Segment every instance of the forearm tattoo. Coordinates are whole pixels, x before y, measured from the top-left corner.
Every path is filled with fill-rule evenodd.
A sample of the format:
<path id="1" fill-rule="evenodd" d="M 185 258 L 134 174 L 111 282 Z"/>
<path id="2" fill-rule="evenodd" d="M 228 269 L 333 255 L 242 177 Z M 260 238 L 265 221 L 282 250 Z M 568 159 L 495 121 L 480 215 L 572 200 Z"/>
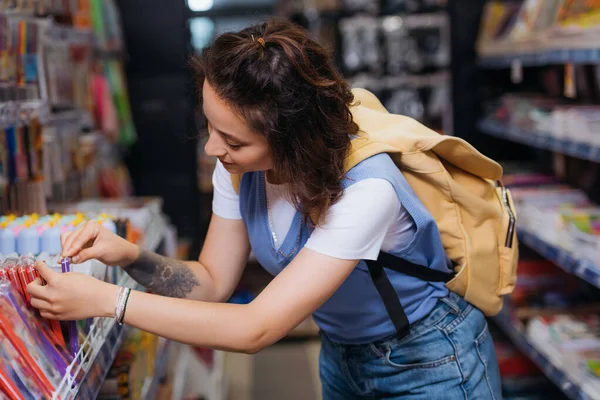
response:
<path id="1" fill-rule="evenodd" d="M 187 297 L 200 283 L 193 271 L 183 262 L 178 260 L 165 257 L 159 255 L 142 249 L 137 260 L 124 269 L 134 280 L 149 290 L 157 294 L 170 297 L 181 298 Z"/>

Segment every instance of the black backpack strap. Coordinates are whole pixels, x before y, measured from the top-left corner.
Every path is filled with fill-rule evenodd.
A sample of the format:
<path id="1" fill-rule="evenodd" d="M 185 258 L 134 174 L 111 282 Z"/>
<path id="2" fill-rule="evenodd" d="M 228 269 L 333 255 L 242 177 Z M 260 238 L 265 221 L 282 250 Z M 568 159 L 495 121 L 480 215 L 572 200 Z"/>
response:
<path id="1" fill-rule="evenodd" d="M 378 256 L 377 262 L 381 263 L 384 267 L 406 275 L 408 275 L 429 282 L 448 282 L 454 277 L 454 273 L 445 272 L 415 264 L 408 261 L 385 252 L 380 252 Z"/>
<path id="2" fill-rule="evenodd" d="M 382 299 L 388 314 L 400 338 L 405 337 L 409 332 L 410 324 L 406 314 L 402 306 L 397 294 L 386 273 L 381 263 L 374 260 L 365 260 L 369 270 L 370 275 L 379 294 Z"/>
<path id="3" fill-rule="evenodd" d="M 390 269 L 403 274 L 431 282 L 449 282 L 454 276 L 454 274 L 440 271 L 412 263 L 403 259 L 384 252 L 380 252 L 377 260 L 365 260 L 369 270 L 370 275 L 379 294 L 382 299 L 387 312 L 396 330 L 399 337 L 402 338 L 409 334 L 410 324 L 406 314 L 396 292 L 387 275 L 384 268 Z"/>

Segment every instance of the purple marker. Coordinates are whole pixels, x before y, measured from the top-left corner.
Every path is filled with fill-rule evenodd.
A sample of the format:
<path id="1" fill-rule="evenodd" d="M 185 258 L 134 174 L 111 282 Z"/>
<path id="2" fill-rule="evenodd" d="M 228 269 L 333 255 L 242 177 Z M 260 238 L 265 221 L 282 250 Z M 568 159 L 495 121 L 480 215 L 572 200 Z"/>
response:
<path id="1" fill-rule="evenodd" d="M 61 261 L 61 265 L 62 273 L 66 273 L 71 272 L 70 258 L 68 257 L 63 257 Z"/>
<path id="2" fill-rule="evenodd" d="M 67 326 L 69 337 L 69 347 L 73 357 L 75 358 L 79 350 L 78 335 L 76 321 L 67 321 Z M 71 272 L 71 266 L 69 256 L 61 259 L 61 268 L 63 273 Z"/>

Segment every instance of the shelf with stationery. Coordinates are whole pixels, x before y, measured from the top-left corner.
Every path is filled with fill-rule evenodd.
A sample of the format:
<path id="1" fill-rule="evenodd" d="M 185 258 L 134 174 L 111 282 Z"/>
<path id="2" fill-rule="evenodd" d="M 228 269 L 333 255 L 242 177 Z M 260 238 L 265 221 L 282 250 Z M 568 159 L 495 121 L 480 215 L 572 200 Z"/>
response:
<path id="1" fill-rule="evenodd" d="M 526 334 L 524 325 L 519 321 L 511 317 L 510 311 L 505 308 L 498 316 L 494 317 L 494 321 L 511 340 L 517 347 L 521 351 L 538 366 L 551 381 L 566 395 L 573 400 L 585 400 L 600 399 L 600 392 L 589 387 L 576 375 L 562 363 L 560 357 L 546 351 L 537 344 L 531 341 Z"/>
<path id="2" fill-rule="evenodd" d="M 88 399 L 96 399 L 106 376 L 113 363 L 117 354 L 129 332 L 129 327 L 117 324 L 114 319 L 96 318 L 89 331 L 85 340 L 81 346 L 81 350 L 77 355 L 69 368 L 70 373 L 66 374 L 52 399 L 69 399 L 73 398 Z M 152 233 L 144 238 L 143 247 L 156 252 L 162 241 L 162 234 L 166 225 L 163 217 L 159 216 L 153 219 L 144 231 Z M 141 286 L 127 275 L 123 275 L 117 285 L 128 287 L 135 290 L 144 290 Z M 163 374 L 167 353 L 163 353 L 157 360 L 157 377 Z M 81 375 L 83 371 L 84 377 L 79 384 L 72 378 Z M 159 384 L 152 382 L 153 386 Z"/>
<path id="3" fill-rule="evenodd" d="M 600 42 L 595 45 L 585 48 L 535 48 L 535 46 L 528 46 L 530 49 L 519 52 L 514 50 L 520 46 L 514 46 L 507 53 L 490 54 L 482 55 L 478 61 L 479 66 L 490 69 L 497 68 L 508 68 L 516 66 L 528 67 L 567 64 L 594 64 L 600 62 Z"/>
<path id="4" fill-rule="evenodd" d="M 600 267 L 596 265 L 593 261 L 585 259 L 578 259 L 576 255 L 569 251 L 561 248 L 559 246 L 546 242 L 530 230 L 519 228 L 518 235 L 521 242 L 561 268 L 567 272 L 575 275 L 594 286 L 600 288 Z"/>
<path id="5" fill-rule="evenodd" d="M 478 125 L 479 129 L 485 134 L 523 144 L 537 148 L 552 151 L 585 160 L 600 162 L 600 145 L 577 141 L 570 139 L 563 139 L 555 137 L 551 133 L 524 129 L 490 118 L 487 118 L 480 121 Z"/>

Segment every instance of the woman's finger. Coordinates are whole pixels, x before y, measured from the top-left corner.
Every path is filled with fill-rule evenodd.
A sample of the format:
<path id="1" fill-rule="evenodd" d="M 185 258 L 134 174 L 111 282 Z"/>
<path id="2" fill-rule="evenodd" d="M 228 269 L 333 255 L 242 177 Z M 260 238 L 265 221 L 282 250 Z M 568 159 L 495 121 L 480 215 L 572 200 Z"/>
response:
<path id="1" fill-rule="evenodd" d="M 40 315 L 45 319 L 54 320 L 58 319 L 57 316 L 49 311 L 45 310 L 40 310 Z"/>
<path id="2" fill-rule="evenodd" d="M 72 262 L 76 264 L 80 264 L 90 259 L 98 258 L 101 254 L 101 250 L 96 247 L 91 247 L 81 250 L 77 255 L 73 256 L 72 261 Z"/>
<path id="3" fill-rule="evenodd" d="M 73 232 L 65 232 L 61 234 L 60 237 L 61 248 L 65 248 L 65 245 L 67 240 L 72 233 Z"/>
<path id="4" fill-rule="evenodd" d="M 70 242 L 71 237 L 68 238 L 67 241 L 66 249 L 63 249 L 63 256 L 67 257 L 72 256 L 76 254 L 83 249 L 86 244 L 94 239 L 99 235 L 100 231 L 100 225 L 95 222 L 87 222 L 77 236 Z"/>
<path id="5" fill-rule="evenodd" d="M 68 234 L 65 238 L 64 243 L 62 243 L 62 251 L 61 255 L 62 257 L 69 256 L 67 253 L 69 249 L 71 249 L 73 243 L 83 230 L 85 226 L 86 225 L 81 225 L 76 229 Z"/>
<path id="6" fill-rule="evenodd" d="M 35 297 L 32 297 L 30 302 L 32 306 L 33 307 L 41 311 L 46 311 L 50 312 L 51 308 L 51 304 L 45 300 L 40 299 Z"/>
<path id="7" fill-rule="evenodd" d="M 45 300 L 48 300 L 47 292 L 48 288 L 43 285 L 41 278 L 37 278 L 27 285 L 26 289 L 28 294 L 32 297 Z"/>
<path id="8" fill-rule="evenodd" d="M 45 262 L 37 261 L 34 265 L 34 266 L 39 273 L 41 278 L 46 282 L 49 283 L 53 283 L 60 274 L 52 270 Z"/>

